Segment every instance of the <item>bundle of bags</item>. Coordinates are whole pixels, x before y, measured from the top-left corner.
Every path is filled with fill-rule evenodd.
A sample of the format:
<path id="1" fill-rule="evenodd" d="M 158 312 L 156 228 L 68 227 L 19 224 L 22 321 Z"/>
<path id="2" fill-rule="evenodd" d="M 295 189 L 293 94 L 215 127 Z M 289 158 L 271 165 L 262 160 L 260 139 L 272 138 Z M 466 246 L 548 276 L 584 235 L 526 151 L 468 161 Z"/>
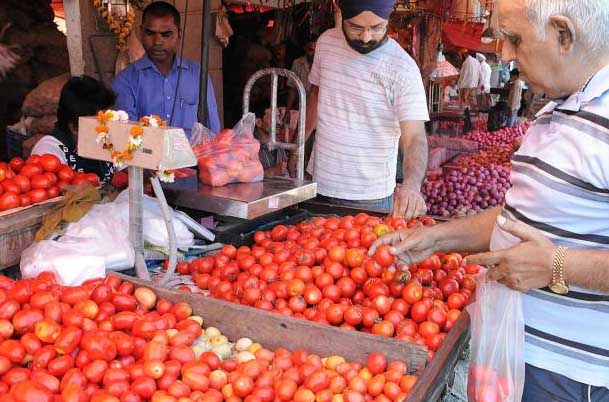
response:
<path id="1" fill-rule="evenodd" d="M 216 136 L 201 125 L 196 124 L 191 139 L 191 144 L 198 161 L 200 183 L 213 186 L 222 186 L 232 183 L 246 183 L 263 181 L 264 175 L 264 169 L 259 159 L 260 143 L 255 139 L 253 134 L 256 120 L 254 114 L 250 113 L 244 116 L 238 124 L 232 129 L 224 129 Z"/>
<path id="2" fill-rule="evenodd" d="M 20 264 L 21 273 L 24 278 L 36 277 L 40 272 L 49 271 L 54 273 L 62 285 L 71 286 L 78 285 L 87 280 L 104 276 L 107 270 L 121 270 L 133 268 L 135 255 L 129 236 L 129 200 L 128 191 L 123 191 L 114 202 L 94 205 L 83 218 L 76 222 L 68 224 L 60 236 L 47 240 L 42 240 L 34 243 L 23 252 Z M 143 231 L 145 243 L 167 249 L 169 245 L 167 230 L 158 202 L 155 198 L 144 195 L 143 204 Z M 173 222 L 179 249 L 186 249 L 194 244 L 194 236 L 183 222 L 174 215 Z"/>

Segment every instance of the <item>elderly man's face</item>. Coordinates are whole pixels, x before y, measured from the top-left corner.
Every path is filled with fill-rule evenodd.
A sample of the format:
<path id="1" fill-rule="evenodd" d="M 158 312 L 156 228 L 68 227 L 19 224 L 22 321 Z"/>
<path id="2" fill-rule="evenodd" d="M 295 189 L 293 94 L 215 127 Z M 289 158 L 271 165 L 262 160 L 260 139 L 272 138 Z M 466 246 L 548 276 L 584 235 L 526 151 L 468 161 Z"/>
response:
<path id="1" fill-rule="evenodd" d="M 515 60 L 521 73 L 520 78 L 528 83 L 536 93 L 544 93 L 553 98 L 570 95 L 560 88 L 561 83 L 560 74 L 566 61 L 564 56 L 561 52 L 559 37 L 558 33 L 549 25 L 544 39 L 539 39 L 534 26 L 530 24 L 526 11 L 525 0 L 500 0 L 497 9 L 498 13 L 499 27 L 505 38 L 502 53 L 503 60 L 507 62 Z"/>

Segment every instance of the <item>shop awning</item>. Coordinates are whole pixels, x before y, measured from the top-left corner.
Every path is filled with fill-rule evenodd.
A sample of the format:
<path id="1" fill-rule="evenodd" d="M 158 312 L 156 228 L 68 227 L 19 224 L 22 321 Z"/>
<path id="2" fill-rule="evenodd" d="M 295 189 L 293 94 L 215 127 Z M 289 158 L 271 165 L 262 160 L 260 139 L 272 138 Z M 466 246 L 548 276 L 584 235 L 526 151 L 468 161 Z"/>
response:
<path id="1" fill-rule="evenodd" d="M 494 41 L 488 45 L 481 42 L 482 33 L 484 28 L 484 24 L 480 23 L 447 22 L 443 24 L 443 39 L 444 43 L 447 47 L 458 48 L 464 48 L 486 53 L 497 53 L 501 51 L 501 46 L 500 41 Z"/>

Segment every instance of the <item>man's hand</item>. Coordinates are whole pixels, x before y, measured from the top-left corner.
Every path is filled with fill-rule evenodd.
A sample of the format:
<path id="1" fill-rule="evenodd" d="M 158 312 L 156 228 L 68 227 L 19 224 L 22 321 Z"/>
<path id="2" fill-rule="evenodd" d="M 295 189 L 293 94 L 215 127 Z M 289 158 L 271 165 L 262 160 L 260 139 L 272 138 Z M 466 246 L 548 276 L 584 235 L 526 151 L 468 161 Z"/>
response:
<path id="1" fill-rule="evenodd" d="M 368 254 L 372 256 L 380 245 L 388 245 L 391 247 L 390 252 L 406 265 L 408 265 L 422 261 L 434 254 L 435 250 L 434 247 L 437 243 L 436 234 L 438 232 L 431 227 L 420 227 L 412 229 L 402 229 L 386 235 L 380 238 L 371 246 Z"/>
<path id="2" fill-rule="evenodd" d="M 424 215 L 427 210 L 426 204 L 424 199 L 420 192 L 402 185 L 395 195 L 394 206 L 392 216 L 395 217 L 402 217 L 408 220 Z"/>
<path id="3" fill-rule="evenodd" d="M 497 281 L 514 290 L 525 292 L 532 289 L 537 289 L 545 287 L 551 283 L 553 258 L 556 247 L 543 233 L 536 229 L 523 223 L 505 219 L 499 215 L 498 222 L 500 227 L 507 232 L 521 239 L 522 243 L 508 249 L 469 256 L 465 259 L 467 264 L 477 264 L 489 266 L 488 279 Z"/>

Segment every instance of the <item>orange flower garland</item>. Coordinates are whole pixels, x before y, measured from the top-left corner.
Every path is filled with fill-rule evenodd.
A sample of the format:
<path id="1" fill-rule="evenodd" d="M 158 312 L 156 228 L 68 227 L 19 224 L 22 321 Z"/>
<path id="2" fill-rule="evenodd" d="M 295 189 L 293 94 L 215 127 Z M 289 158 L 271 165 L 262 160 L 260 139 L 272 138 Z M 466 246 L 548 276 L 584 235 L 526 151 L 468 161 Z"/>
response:
<path id="1" fill-rule="evenodd" d="M 117 36 L 117 49 L 121 52 L 126 51 L 128 47 L 127 44 L 127 40 L 133 29 L 135 22 L 135 12 L 133 8 L 128 6 L 127 16 L 124 21 L 119 21 L 112 16 L 105 5 L 104 5 L 102 0 L 93 0 L 93 5 L 113 33 L 114 32 Z"/>
<path id="2" fill-rule="evenodd" d="M 128 116 L 126 112 L 120 111 L 106 110 L 108 111 L 98 111 L 97 118 L 99 124 L 95 129 L 97 136 L 96 141 L 106 150 L 110 153 L 112 161 L 117 169 L 123 169 L 125 162 L 133 160 L 133 153 L 137 151 L 143 144 L 143 127 L 166 127 L 168 122 L 155 115 L 145 116 L 139 119 L 139 124 L 131 127 L 129 138 L 125 150 L 117 150 L 111 141 L 109 132 L 108 121 L 113 121 L 128 122 Z M 173 182 L 174 178 L 173 171 L 163 170 L 157 174 L 162 181 Z"/>

